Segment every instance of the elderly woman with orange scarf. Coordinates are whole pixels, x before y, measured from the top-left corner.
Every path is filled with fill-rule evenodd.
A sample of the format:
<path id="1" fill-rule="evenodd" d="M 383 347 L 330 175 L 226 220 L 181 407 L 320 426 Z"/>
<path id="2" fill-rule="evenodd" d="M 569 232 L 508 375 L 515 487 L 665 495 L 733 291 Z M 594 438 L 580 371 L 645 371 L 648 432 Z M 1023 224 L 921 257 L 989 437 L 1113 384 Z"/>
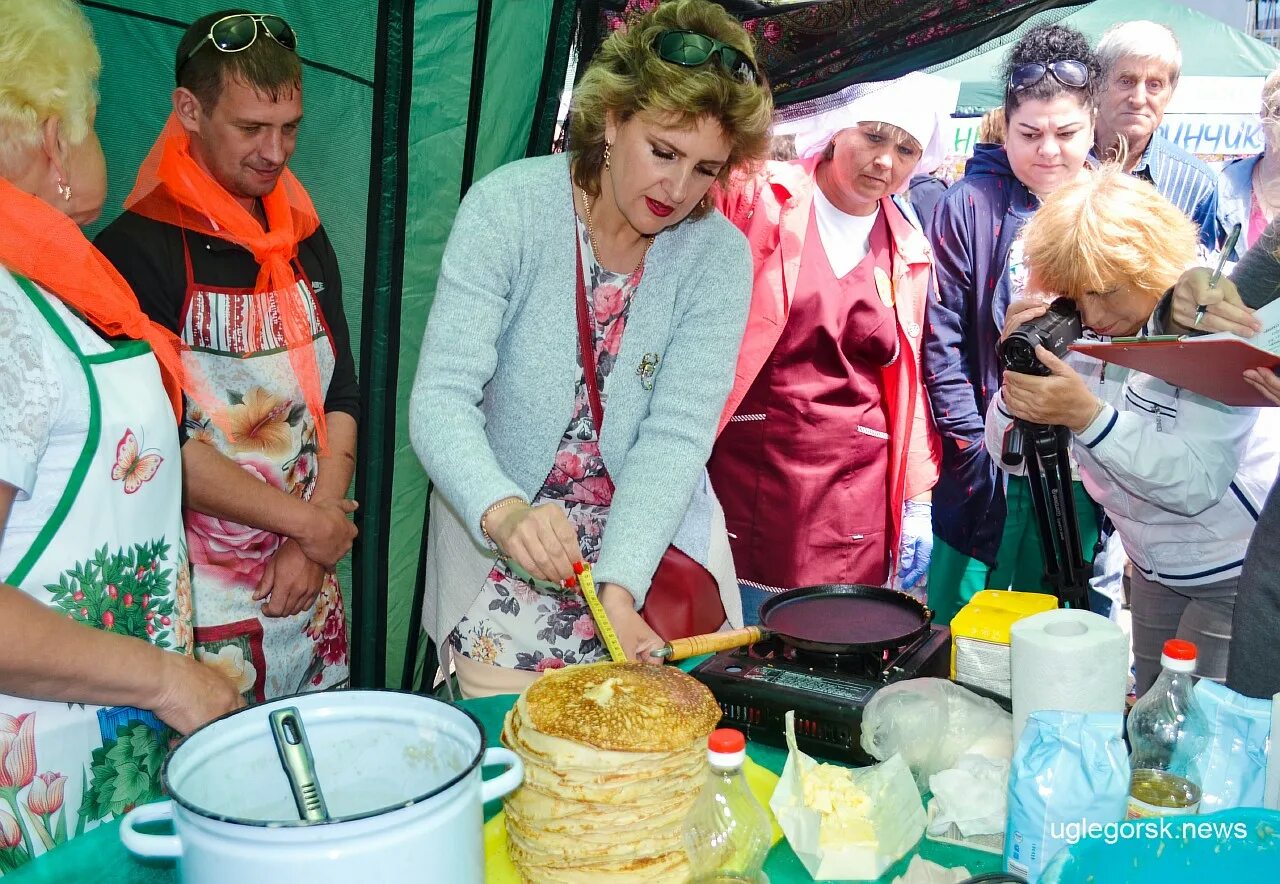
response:
<path id="1" fill-rule="evenodd" d="M 106 185 L 102 151 L 93 129 L 99 59 L 88 23 L 72 0 L 0 0 L 0 224 L 0 650 L 0 825 L 0 874 L 131 805 L 161 797 L 159 766 L 175 729 L 184 733 L 242 704 L 232 683 L 191 657 L 191 603 L 181 512 L 181 474 L 175 416 L 182 372 L 175 339 L 145 319 L 132 292 L 77 228 L 99 216 Z M 117 766 L 115 745 L 127 744 L 130 772 Z"/>
<path id="2" fill-rule="evenodd" d="M 930 496 L 938 474 L 938 446 L 923 391 L 920 363 L 925 304 L 933 288 L 930 249 L 912 214 L 895 202 L 916 170 L 936 168 L 942 157 L 946 115 L 937 78 L 916 73 L 886 84 L 862 84 L 835 98 L 835 107 L 778 129 L 796 131 L 799 161 L 769 164 L 763 173 L 720 195 L 720 208 L 750 241 L 756 271 L 751 307 L 735 378 L 709 468 L 713 486 L 724 507 L 747 623 L 756 622 L 759 606 L 772 594 L 809 584 L 846 583 L 916 585 L 927 569 L 932 537 Z"/>

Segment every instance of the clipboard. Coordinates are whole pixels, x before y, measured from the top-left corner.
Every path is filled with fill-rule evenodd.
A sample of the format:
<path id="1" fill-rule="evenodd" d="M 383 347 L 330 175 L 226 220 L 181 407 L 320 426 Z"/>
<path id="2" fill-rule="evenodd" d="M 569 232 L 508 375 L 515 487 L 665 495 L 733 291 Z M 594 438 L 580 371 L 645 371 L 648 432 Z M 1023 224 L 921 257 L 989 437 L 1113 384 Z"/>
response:
<path id="1" fill-rule="evenodd" d="M 1176 386 L 1231 406 L 1269 406 L 1274 404 L 1243 380 L 1242 373 L 1247 369 L 1280 369 L 1280 356 L 1254 346 L 1242 338 L 1215 335 L 1195 338 L 1161 336 L 1140 340 L 1114 340 L 1110 342 L 1078 342 L 1070 347 L 1073 351 L 1148 374 Z"/>

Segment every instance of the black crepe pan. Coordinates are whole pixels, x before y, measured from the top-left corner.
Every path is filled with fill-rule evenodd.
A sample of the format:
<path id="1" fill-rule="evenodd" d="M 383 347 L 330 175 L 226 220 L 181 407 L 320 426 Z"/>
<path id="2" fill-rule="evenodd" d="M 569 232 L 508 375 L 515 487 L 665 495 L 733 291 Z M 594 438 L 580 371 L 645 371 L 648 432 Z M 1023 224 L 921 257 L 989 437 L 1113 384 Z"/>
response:
<path id="1" fill-rule="evenodd" d="M 741 647 L 774 636 L 790 647 L 803 651 L 831 654 L 868 654 L 901 648 L 921 637 L 929 630 L 934 613 L 912 595 L 881 587 L 856 584 L 825 584 L 789 590 L 772 597 L 761 606 L 759 626 L 672 640 L 654 655 L 674 660 Z"/>

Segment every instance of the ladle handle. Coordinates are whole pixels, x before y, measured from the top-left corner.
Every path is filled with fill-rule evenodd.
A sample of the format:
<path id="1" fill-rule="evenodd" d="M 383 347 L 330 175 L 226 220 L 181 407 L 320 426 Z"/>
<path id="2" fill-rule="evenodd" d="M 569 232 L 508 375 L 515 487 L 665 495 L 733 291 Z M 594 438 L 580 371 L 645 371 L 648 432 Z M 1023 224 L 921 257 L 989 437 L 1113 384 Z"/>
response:
<path id="1" fill-rule="evenodd" d="M 762 640 L 767 633 L 757 625 L 738 629 L 694 636 L 673 640 L 653 655 L 663 657 L 670 661 L 677 661 L 700 655 L 738 648 Z"/>
<path id="2" fill-rule="evenodd" d="M 299 712 L 296 707 L 287 707 L 271 711 L 269 719 L 279 755 L 291 787 L 300 817 L 307 821 L 325 821 L 330 817 L 316 775 L 313 758 Z"/>

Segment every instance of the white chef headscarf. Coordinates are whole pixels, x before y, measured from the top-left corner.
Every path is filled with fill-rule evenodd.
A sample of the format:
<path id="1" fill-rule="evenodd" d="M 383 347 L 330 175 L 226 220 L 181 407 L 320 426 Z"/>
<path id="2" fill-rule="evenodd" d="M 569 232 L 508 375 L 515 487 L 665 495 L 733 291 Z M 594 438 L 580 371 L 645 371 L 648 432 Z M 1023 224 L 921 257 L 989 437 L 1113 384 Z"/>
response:
<path id="1" fill-rule="evenodd" d="M 922 146 L 922 155 L 913 173 L 930 172 L 939 167 L 947 154 L 951 135 L 950 114 L 954 107 L 959 84 L 934 75 L 910 73 L 896 80 L 855 84 L 824 98 L 780 109 L 774 128 L 774 135 L 794 134 L 797 156 L 805 158 L 821 153 L 839 132 L 865 122 L 879 122 L 895 126 L 911 135 Z M 905 190 L 910 176 L 902 184 Z"/>

